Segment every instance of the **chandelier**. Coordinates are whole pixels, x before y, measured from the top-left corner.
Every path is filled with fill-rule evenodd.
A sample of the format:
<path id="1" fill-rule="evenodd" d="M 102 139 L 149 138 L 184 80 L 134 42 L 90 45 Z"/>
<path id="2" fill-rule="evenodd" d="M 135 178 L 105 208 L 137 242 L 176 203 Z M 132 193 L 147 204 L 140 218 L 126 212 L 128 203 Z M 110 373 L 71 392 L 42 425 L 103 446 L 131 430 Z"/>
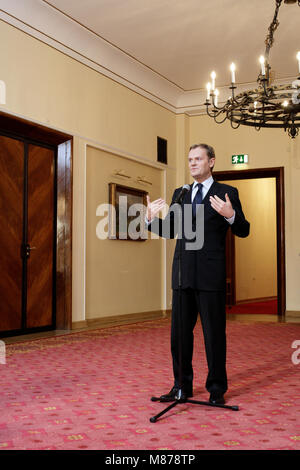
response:
<path id="1" fill-rule="evenodd" d="M 284 128 L 288 133 L 291 138 L 295 138 L 299 133 L 300 121 L 300 50 L 297 54 L 298 65 L 299 71 L 298 78 L 289 84 L 275 85 L 272 83 L 271 68 L 269 64 L 269 53 L 274 41 L 273 36 L 275 31 L 279 25 L 277 18 L 279 9 L 282 3 L 282 0 L 275 0 L 276 6 L 273 20 L 269 27 L 267 36 L 265 42 L 266 48 L 265 55 L 260 57 L 261 70 L 258 76 L 257 81 L 258 85 L 256 89 L 251 90 L 235 95 L 236 86 L 235 85 L 235 65 L 233 62 L 230 67 L 231 73 L 231 95 L 221 108 L 218 104 L 218 98 L 219 92 L 215 86 L 215 82 L 216 76 L 215 72 L 211 72 L 211 81 L 207 85 L 207 98 L 205 103 L 207 114 L 215 120 L 218 124 L 222 124 L 227 118 L 230 122 L 232 128 L 236 129 L 241 125 L 252 126 L 259 131 L 262 127 L 275 128 Z M 297 3 L 300 7 L 300 0 L 284 0 L 288 4 Z"/>

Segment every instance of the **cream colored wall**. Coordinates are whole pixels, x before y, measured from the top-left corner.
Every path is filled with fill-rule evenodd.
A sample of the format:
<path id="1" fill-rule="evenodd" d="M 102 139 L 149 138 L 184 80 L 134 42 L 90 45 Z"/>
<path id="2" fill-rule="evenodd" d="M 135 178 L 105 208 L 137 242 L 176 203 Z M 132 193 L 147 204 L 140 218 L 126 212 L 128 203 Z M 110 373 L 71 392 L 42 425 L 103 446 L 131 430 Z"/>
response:
<path id="1" fill-rule="evenodd" d="M 169 161 L 170 166 L 175 166 L 176 144 L 176 130 L 175 115 L 169 111 L 133 92 L 76 61 L 9 25 L 0 21 L 1 43 L 0 41 L 1 79 L 7 83 L 7 105 L 2 109 L 59 129 L 67 131 L 86 139 L 91 139 L 122 152 L 143 157 L 152 161 L 156 161 L 156 135 L 168 139 Z"/>
<path id="2" fill-rule="evenodd" d="M 203 142 L 209 143 L 215 147 L 217 157 L 216 161 L 215 170 L 231 170 L 245 168 L 255 168 L 284 167 L 285 181 L 285 221 L 286 259 L 287 311 L 300 311 L 300 291 L 299 287 L 300 271 L 300 200 L 299 193 L 300 171 L 300 139 L 291 140 L 283 130 L 275 129 L 263 129 L 258 132 L 254 129 L 242 126 L 237 130 L 233 130 L 227 122 L 218 126 L 212 119 L 206 116 L 199 116 L 190 118 L 190 143 Z M 249 163 L 245 165 L 231 165 L 231 155 L 245 153 L 249 154 Z M 243 205 L 246 202 L 242 200 Z"/>
<path id="3" fill-rule="evenodd" d="M 236 301 L 278 296 L 277 295 L 277 257 L 276 234 L 276 193 L 275 178 L 261 178 L 259 179 L 224 181 L 224 182 L 237 188 L 239 192 L 239 196 L 242 203 L 243 212 L 251 223 L 250 235 L 245 239 L 235 237 L 235 257 L 236 279 Z"/>
<path id="4" fill-rule="evenodd" d="M 90 188 L 86 184 L 86 172 L 90 167 L 89 156 L 94 153 L 87 150 L 87 145 L 118 156 L 154 166 L 156 172 L 165 176 L 159 181 L 163 195 L 169 203 L 176 183 L 177 147 L 177 127 L 175 114 L 111 80 L 11 26 L 0 21 L 0 45 L 1 79 L 5 81 L 7 86 L 7 104 L 0 109 L 4 111 L 47 126 L 64 131 L 74 136 L 73 167 L 73 296 L 73 322 L 86 319 L 86 304 L 91 317 L 153 310 L 169 307 L 171 299 L 169 265 L 172 258 L 172 241 L 165 242 L 164 249 L 156 248 L 162 241 L 154 240 L 145 243 L 152 243 L 154 251 L 162 250 L 159 260 L 152 258 L 152 247 L 141 256 L 139 250 L 143 244 L 136 244 L 136 256 L 132 258 L 133 247 L 130 253 L 131 266 L 129 277 L 125 276 L 124 257 L 119 264 L 116 258 L 113 283 L 123 286 L 122 295 L 115 296 L 110 306 L 107 296 L 105 305 L 99 301 L 98 293 L 94 286 L 107 285 L 107 272 L 95 269 L 94 275 L 88 270 L 88 284 L 86 277 L 86 258 L 90 256 L 90 249 L 94 241 L 94 235 L 86 229 L 86 221 L 90 208 L 86 206 L 86 201 L 90 201 Z M 165 170 L 163 165 L 156 165 L 156 154 L 157 136 L 168 139 L 168 164 Z M 138 300 L 135 304 L 131 289 L 125 289 L 134 282 L 140 282 L 143 278 L 147 279 L 147 297 L 144 296 L 145 290 L 137 291 Z M 107 180 L 103 170 L 97 169 L 99 177 L 97 181 L 99 187 L 106 187 Z M 109 249 L 113 255 L 116 245 L 113 243 Z M 159 193 L 150 189 L 151 197 Z M 109 257 L 109 252 L 105 253 Z"/>
<path id="5" fill-rule="evenodd" d="M 86 248 L 90 242 L 86 228 L 87 207 L 86 200 L 89 189 L 86 185 L 86 172 L 89 154 L 87 144 L 99 150 L 162 168 L 156 165 L 156 135 L 168 139 L 168 165 L 164 174 L 163 197 L 170 201 L 174 187 L 185 183 L 189 179 L 186 154 L 189 144 L 200 141 L 207 141 L 215 146 L 217 153 L 216 170 L 231 169 L 231 153 L 250 153 L 250 168 L 285 166 L 287 303 L 288 310 L 300 310 L 300 293 L 298 283 L 300 276 L 300 261 L 299 232 L 300 226 L 298 189 L 300 172 L 299 138 L 293 142 L 280 130 L 263 130 L 259 133 L 252 129 L 244 128 L 234 131 L 227 125 L 218 126 L 206 117 L 190 117 L 175 114 L 146 99 L 11 26 L 0 21 L 1 40 L 0 44 L 1 78 L 7 84 L 7 104 L 1 110 L 47 126 L 67 132 L 74 136 L 73 171 L 73 321 L 85 320 L 86 288 Z M 150 295 L 160 299 L 161 307 L 170 307 L 171 298 L 170 283 L 170 272 L 174 242 L 167 240 L 163 253 L 163 263 L 156 265 L 154 278 L 166 279 L 163 295 L 161 286 L 155 291 L 150 291 Z M 114 312 L 118 314 L 128 310 L 131 300 L 128 295 L 127 299 L 121 299 Z M 106 183 L 99 177 L 99 185 Z M 150 257 L 145 264 L 154 262 Z M 91 311 L 90 315 L 96 315 L 97 311 Z M 101 283 L 101 278 L 96 281 Z"/>
<path id="6" fill-rule="evenodd" d="M 101 205 L 109 202 L 108 185 L 111 182 L 147 191 L 156 199 L 162 194 L 163 189 L 164 175 L 162 170 L 93 148 L 87 147 L 87 196 L 86 205 L 87 209 L 86 240 L 86 319 L 107 316 L 160 310 L 164 300 L 164 280 L 161 267 L 164 263 L 164 243 L 162 239 L 154 240 L 149 239 L 141 242 L 126 240 L 113 240 L 106 238 L 101 239 L 96 234 L 97 224 L 103 224 L 107 219 L 107 212 L 101 212 L 102 216 L 96 215 L 97 208 Z M 119 169 L 132 178 L 127 179 L 113 175 Z M 137 182 L 139 175 L 150 182 L 152 186 Z"/>

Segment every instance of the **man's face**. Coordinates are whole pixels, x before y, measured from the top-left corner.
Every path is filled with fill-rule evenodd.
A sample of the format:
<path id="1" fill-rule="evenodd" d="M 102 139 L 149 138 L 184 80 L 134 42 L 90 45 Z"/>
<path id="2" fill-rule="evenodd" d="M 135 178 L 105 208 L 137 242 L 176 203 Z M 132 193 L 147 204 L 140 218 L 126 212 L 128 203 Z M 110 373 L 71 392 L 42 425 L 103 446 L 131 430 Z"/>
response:
<path id="1" fill-rule="evenodd" d="M 214 165 L 216 159 L 214 158 L 209 159 L 205 149 L 198 146 L 197 148 L 190 150 L 188 157 L 188 161 L 190 172 L 192 177 L 199 182 L 203 181 L 208 178 L 211 174 L 211 169 Z"/>

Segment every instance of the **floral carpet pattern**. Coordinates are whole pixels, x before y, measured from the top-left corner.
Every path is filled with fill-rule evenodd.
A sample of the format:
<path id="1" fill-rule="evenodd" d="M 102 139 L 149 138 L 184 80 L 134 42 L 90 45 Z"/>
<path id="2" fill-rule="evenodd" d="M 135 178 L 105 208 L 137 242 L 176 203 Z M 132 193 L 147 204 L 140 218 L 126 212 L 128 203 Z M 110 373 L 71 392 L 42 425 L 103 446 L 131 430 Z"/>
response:
<path id="1" fill-rule="evenodd" d="M 149 422 L 150 417 L 162 411 L 166 404 L 150 402 L 151 396 L 168 392 L 172 385 L 172 374 L 169 342 L 170 323 L 168 319 L 153 321 L 103 329 L 98 329 L 6 345 L 6 364 L 0 364 L 0 450 L 46 449 L 61 450 L 76 449 L 195 450 L 200 449 L 277 450 L 300 449 L 300 365 L 292 362 L 292 343 L 300 338 L 300 324 L 259 322 L 260 323 L 227 321 L 227 368 L 230 388 L 226 396 L 227 404 L 240 406 L 238 411 L 188 404 L 179 404 L 154 423 Z M 208 395 L 204 387 L 207 371 L 201 327 L 198 322 L 195 331 L 194 373 L 194 400 L 207 400 Z"/>

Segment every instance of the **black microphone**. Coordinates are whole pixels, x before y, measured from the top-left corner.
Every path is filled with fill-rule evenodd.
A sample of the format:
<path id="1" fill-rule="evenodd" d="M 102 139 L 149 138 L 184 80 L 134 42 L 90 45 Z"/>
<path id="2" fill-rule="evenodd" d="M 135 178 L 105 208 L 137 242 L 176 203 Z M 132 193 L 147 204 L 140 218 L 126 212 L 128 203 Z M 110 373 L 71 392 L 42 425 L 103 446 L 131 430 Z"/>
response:
<path id="1" fill-rule="evenodd" d="M 181 203 L 184 196 L 190 189 L 190 185 L 186 184 L 182 187 L 182 188 L 177 197 L 175 198 L 174 203 L 174 204 L 179 203 Z"/>

